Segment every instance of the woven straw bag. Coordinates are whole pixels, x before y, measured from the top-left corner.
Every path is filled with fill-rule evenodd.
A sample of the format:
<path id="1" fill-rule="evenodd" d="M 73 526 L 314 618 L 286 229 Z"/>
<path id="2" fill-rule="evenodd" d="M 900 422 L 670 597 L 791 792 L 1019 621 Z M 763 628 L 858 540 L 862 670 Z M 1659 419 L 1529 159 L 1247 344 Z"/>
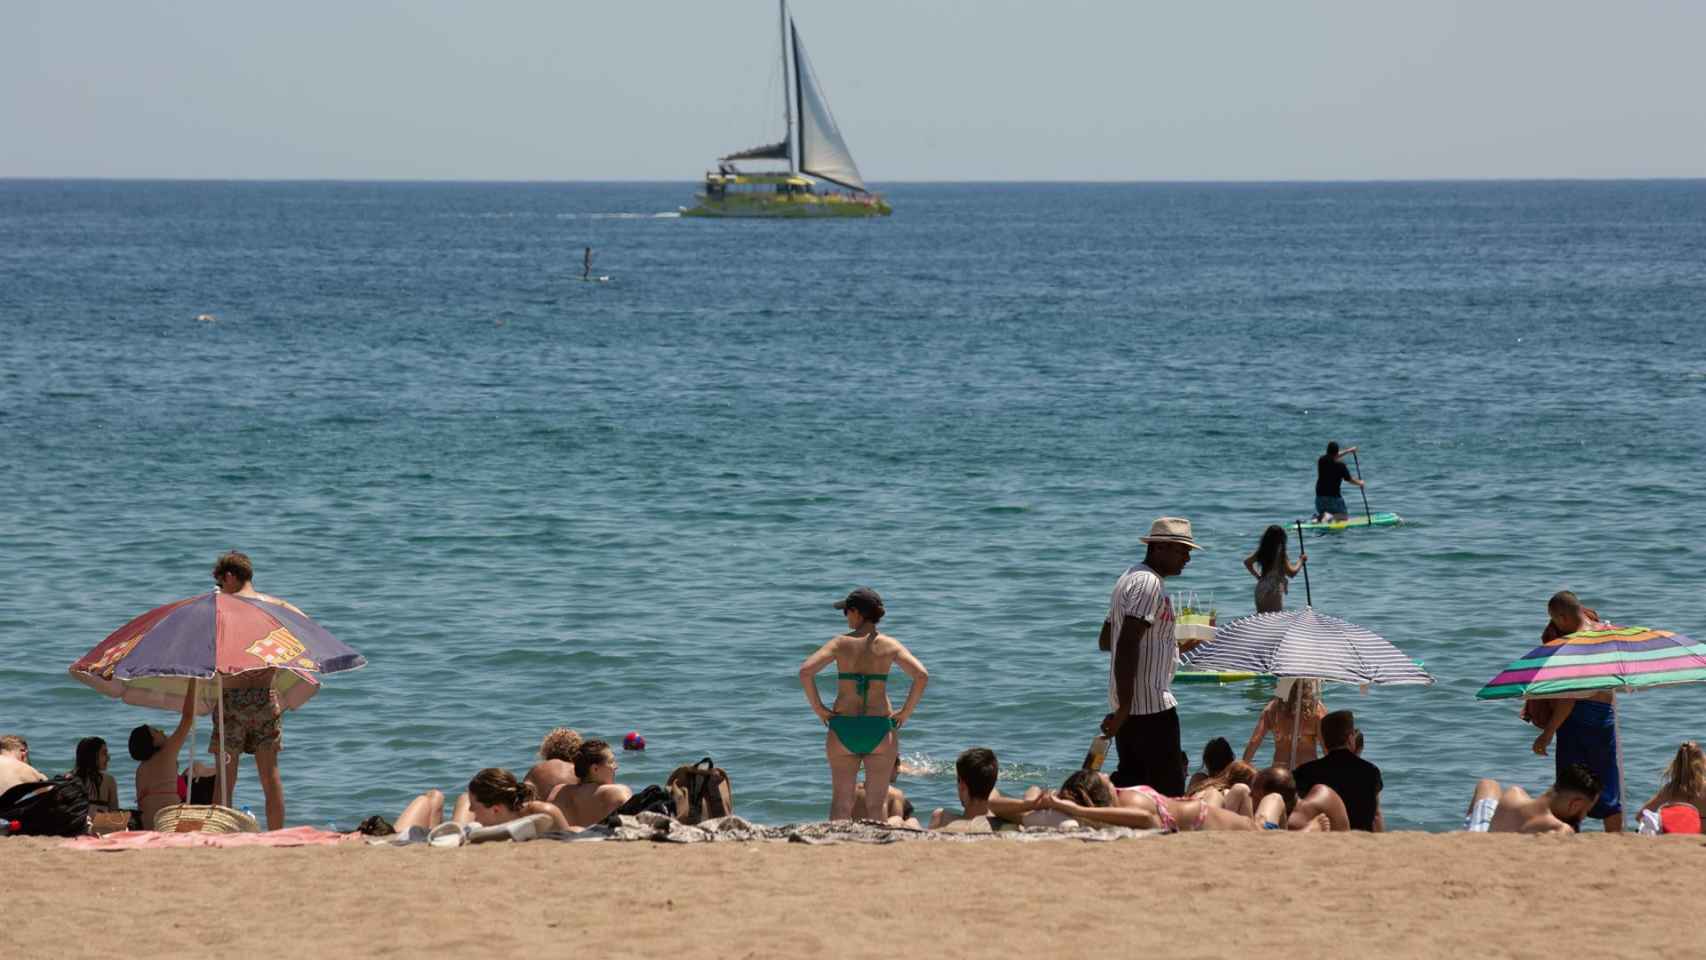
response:
<path id="1" fill-rule="evenodd" d="M 261 832 L 257 822 L 252 816 L 231 808 L 218 805 L 194 805 L 181 803 L 162 808 L 156 817 L 153 829 L 163 833 L 228 833 Z"/>

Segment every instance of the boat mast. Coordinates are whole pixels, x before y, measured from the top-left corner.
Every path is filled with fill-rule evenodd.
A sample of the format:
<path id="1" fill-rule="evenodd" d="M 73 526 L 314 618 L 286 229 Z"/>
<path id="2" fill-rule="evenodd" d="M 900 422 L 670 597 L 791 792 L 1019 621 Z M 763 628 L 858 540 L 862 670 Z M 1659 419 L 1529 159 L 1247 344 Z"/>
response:
<path id="1" fill-rule="evenodd" d="M 779 0 L 781 39 L 782 78 L 785 128 L 785 142 L 787 146 L 787 159 L 790 174 L 798 169 L 795 160 L 795 142 L 793 113 L 790 106 L 789 87 L 790 77 L 788 55 L 788 18 L 786 0 Z"/>

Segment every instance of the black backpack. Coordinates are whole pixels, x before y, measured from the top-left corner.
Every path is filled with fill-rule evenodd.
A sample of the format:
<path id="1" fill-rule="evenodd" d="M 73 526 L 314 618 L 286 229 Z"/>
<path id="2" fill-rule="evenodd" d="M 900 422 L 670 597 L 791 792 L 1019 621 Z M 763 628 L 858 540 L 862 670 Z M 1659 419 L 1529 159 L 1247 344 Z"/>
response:
<path id="1" fill-rule="evenodd" d="M 669 790 L 657 785 L 652 785 L 633 795 L 620 807 L 605 818 L 601 823 L 612 828 L 619 826 L 618 816 L 636 816 L 642 813 L 655 812 L 674 817 L 675 806 Z"/>
<path id="2" fill-rule="evenodd" d="M 0 821 L 18 821 L 19 834 L 32 836 L 79 836 L 89 832 L 89 801 L 84 785 L 70 776 L 61 776 L 46 780 L 16 785 L 0 796 Z"/>

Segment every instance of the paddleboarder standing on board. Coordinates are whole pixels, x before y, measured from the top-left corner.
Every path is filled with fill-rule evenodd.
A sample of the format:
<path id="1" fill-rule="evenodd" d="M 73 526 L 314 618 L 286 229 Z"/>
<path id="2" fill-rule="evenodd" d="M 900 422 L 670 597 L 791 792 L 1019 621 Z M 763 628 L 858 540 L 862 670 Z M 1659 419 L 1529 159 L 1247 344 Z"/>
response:
<path id="1" fill-rule="evenodd" d="M 590 280 L 590 272 L 592 260 L 592 250 L 589 246 L 584 248 L 583 259 L 583 280 Z"/>
<path id="2" fill-rule="evenodd" d="M 1363 481 L 1352 476 L 1350 470 L 1342 461 L 1343 457 L 1355 453 L 1358 448 L 1353 446 L 1341 451 L 1336 441 L 1327 444 L 1326 454 L 1318 459 L 1318 475 L 1315 493 L 1315 514 L 1312 520 L 1320 522 L 1348 520 L 1348 509 L 1342 494 L 1342 482 L 1348 482 L 1359 487 L 1365 486 Z"/>

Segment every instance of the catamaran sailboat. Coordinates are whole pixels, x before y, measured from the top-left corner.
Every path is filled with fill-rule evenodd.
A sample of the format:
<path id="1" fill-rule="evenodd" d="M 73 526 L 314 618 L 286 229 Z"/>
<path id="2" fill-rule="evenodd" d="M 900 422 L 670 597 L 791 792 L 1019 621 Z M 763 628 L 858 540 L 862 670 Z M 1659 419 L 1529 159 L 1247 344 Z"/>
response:
<path id="1" fill-rule="evenodd" d="M 868 190 L 836 124 L 800 40 L 799 33 L 788 14 L 785 0 L 781 0 L 782 50 L 783 77 L 793 81 L 784 85 L 785 132 L 781 142 L 733 153 L 718 159 L 718 170 L 706 173 L 704 191 L 696 196 L 696 206 L 681 208 L 684 216 L 715 217 L 865 217 L 891 214 L 891 206 L 879 196 Z M 783 171 L 749 172 L 737 168 L 737 161 L 780 160 L 788 166 Z M 826 188 L 821 181 L 842 189 Z"/>

